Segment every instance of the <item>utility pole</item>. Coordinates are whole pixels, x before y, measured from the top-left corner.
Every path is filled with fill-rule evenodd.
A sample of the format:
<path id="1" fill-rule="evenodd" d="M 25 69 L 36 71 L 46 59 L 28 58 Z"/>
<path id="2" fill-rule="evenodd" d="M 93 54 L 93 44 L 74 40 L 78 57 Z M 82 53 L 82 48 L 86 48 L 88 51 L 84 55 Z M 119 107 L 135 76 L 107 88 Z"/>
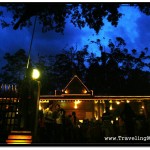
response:
<path id="1" fill-rule="evenodd" d="M 22 83 L 21 90 L 21 98 L 20 103 L 21 119 L 21 125 L 20 125 L 22 129 L 26 130 L 30 130 L 31 126 L 30 120 L 29 117 L 30 119 L 31 100 L 30 101 L 31 95 L 31 89 L 32 91 L 31 84 L 32 84 L 30 75 L 29 71 L 30 61 L 30 56 L 32 47 L 33 39 L 35 31 L 36 22 L 37 16 L 35 16 L 34 24 L 32 34 L 29 50 L 28 52 L 28 56 L 26 70 L 25 77 Z"/>
<path id="2" fill-rule="evenodd" d="M 27 67 L 28 70 L 30 62 L 30 57 L 32 46 L 33 39 L 35 31 L 36 22 L 37 16 L 35 16 L 34 25 L 31 39 L 30 47 L 28 53 Z"/>

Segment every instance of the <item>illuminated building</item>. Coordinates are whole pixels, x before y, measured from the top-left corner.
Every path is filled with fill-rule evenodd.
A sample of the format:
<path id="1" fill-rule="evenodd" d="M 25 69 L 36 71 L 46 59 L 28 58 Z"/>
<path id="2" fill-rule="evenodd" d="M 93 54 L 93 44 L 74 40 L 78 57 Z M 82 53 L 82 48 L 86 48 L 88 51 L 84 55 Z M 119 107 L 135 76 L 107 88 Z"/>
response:
<path id="1" fill-rule="evenodd" d="M 139 114 L 143 114 L 147 115 L 145 109 L 143 101 L 144 102 L 149 102 L 146 100 L 150 100 L 150 96 L 106 96 L 94 95 L 93 91 L 88 89 L 79 78 L 76 74 L 61 92 L 61 94 L 59 91 L 55 91 L 55 95 L 40 95 L 40 109 L 47 103 L 51 101 L 55 102 L 53 104 L 59 103 L 62 108 L 65 109 L 67 115 L 72 113 L 70 112 L 75 111 L 79 120 L 96 118 L 95 119 L 97 120 L 101 118 L 103 113 L 107 110 L 105 110 L 106 105 L 108 105 L 110 111 L 114 111 L 119 107 L 121 108 L 124 103 L 129 103 L 132 107 L 132 105 L 137 104 L 137 110 L 135 109 Z M 107 101 L 108 103 L 105 102 Z"/>

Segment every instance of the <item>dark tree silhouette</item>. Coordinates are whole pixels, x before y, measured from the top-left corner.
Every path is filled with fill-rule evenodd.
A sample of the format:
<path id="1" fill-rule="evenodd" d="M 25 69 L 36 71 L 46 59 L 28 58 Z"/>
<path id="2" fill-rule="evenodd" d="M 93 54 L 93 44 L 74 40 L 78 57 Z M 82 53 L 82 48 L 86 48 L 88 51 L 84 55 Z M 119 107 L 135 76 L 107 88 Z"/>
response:
<path id="1" fill-rule="evenodd" d="M 72 47 L 68 50 L 63 50 L 63 52 L 59 54 L 54 57 L 48 55 L 46 56 L 39 56 L 39 60 L 34 63 L 32 61 L 32 66 L 36 66 L 40 70 L 41 74 L 40 78 L 41 84 L 41 94 L 54 94 L 54 90 L 58 88 L 60 90 L 64 88 L 73 75 L 77 74 L 90 89 L 94 90 L 94 94 L 107 95 L 149 95 L 150 86 L 149 81 L 149 71 L 143 71 L 143 67 L 149 67 L 149 63 L 150 57 L 147 53 L 148 52 L 148 48 L 143 49 L 139 55 L 134 48 L 130 53 L 126 47 L 125 41 L 121 38 L 117 37 L 115 41 L 110 40 L 108 44 L 108 48 L 110 48 L 110 52 L 104 51 L 99 39 L 94 43 L 98 44 L 98 49 L 100 50 L 101 56 L 98 57 L 92 53 L 88 53 L 88 46 L 83 47 L 80 51 Z M 3 67 L 2 72 L 0 77 L 2 82 L 9 83 L 20 83 L 25 75 L 27 57 L 24 50 L 20 50 L 13 54 L 6 53 L 4 58 L 7 60 L 7 64 Z M 27 75 L 30 76 L 30 73 Z"/>
<path id="2" fill-rule="evenodd" d="M 86 63 L 86 58 L 88 55 L 88 50 L 87 52 L 88 46 L 89 45 L 85 45 L 83 49 L 79 51 L 76 52 L 74 61 L 77 62 L 75 64 L 76 74 L 83 80 L 81 81 L 85 81 L 86 70 L 85 61 Z"/>
<path id="3" fill-rule="evenodd" d="M 19 84 L 20 82 L 24 77 L 26 72 L 26 68 L 27 56 L 24 50 L 22 49 L 21 49 L 17 51 L 13 54 L 7 53 L 4 55 L 4 59 L 6 60 L 6 65 L 2 67 L 2 69 L 1 78 L 2 82 L 10 84 L 11 83 L 15 84 Z"/>
<path id="4" fill-rule="evenodd" d="M 56 59 L 53 67 L 53 74 L 55 77 L 55 84 L 58 89 L 59 87 L 59 90 L 63 89 L 66 85 L 68 81 L 68 78 L 69 80 L 72 76 L 72 63 L 69 58 L 66 54 L 63 53 L 61 54 L 56 55 Z"/>
<path id="5" fill-rule="evenodd" d="M 53 66 L 55 62 L 55 57 L 50 55 L 45 55 L 47 56 L 38 56 L 38 61 L 34 64 L 38 70 L 39 70 L 41 75 L 40 76 L 39 80 L 41 81 L 41 94 L 54 94 L 54 91 L 56 88 L 54 80 L 53 70 Z"/>
<path id="6" fill-rule="evenodd" d="M 0 6 L 6 7 L 8 11 L 12 12 L 12 19 L 11 23 L 8 23 L 5 19 L 2 19 L 1 22 L 2 27 L 7 27 L 11 24 L 14 28 L 15 30 L 19 28 L 19 27 L 23 27 L 32 25 L 31 17 L 36 16 L 38 17 L 38 22 L 43 25 L 42 26 L 42 30 L 45 31 L 54 30 L 57 32 L 63 32 L 67 18 L 70 18 L 70 22 L 74 24 L 76 26 L 80 28 L 82 28 L 86 25 L 93 29 L 98 33 L 104 25 L 104 23 L 103 19 L 106 18 L 112 25 L 116 27 L 118 23 L 119 19 L 122 15 L 118 10 L 119 6 L 125 5 L 122 3 L 2 3 Z M 146 15 L 150 15 L 150 4 L 146 3 L 130 3 L 128 4 L 124 4 L 129 6 L 130 7 L 138 7 L 140 11 L 146 14 Z M 0 11 L 0 16 L 5 15 L 4 11 Z"/>
<path id="7" fill-rule="evenodd" d="M 87 74 L 86 79 L 88 87 L 94 90 L 95 94 L 118 95 L 148 95 L 148 90 L 150 90 L 149 77 L 149 72 L 143 70 L 144 67 L 149 67 L 149 60 L 150 62 L 149 55 L 148 56 L 147 53 L 148 49 L 146 48 L 139 54 L 137 54 L 135 49 L 134 48 L 130 53 L 126 47 L 126 44 L 124 40 L 120 37 L 116 37 L 116 40 L 112 41 L 113 40 L 109 40 L 108 47 L 111 50 L 104 51 L 102 46 L 100 42 L 100 40 L 96 40 L 96 42 L 93 41 L 91 42 L 97 44 L 101 54 L 100 58 L 95 57 L 92 53 L 89 57 L 89 66 L 87 69 Z"/>

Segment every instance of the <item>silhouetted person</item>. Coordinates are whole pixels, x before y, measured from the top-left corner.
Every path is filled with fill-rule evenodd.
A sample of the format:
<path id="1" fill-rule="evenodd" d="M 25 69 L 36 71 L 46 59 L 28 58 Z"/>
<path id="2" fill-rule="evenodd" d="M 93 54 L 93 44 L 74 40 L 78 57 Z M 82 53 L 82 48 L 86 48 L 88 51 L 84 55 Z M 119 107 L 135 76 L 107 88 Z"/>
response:
<path id="1" fill-rule="evenodd" d="M 65 113 L 64 109 L 61 108 L 59 104 L 58 103 L 55 107 L 55 110 L 53 114 L 53 117 L 55 121 L 55 136 L 54 134 L 55 138 L 55 142 L 59 142 L 58 143 L 62 141 L 63 130 L 62 132 L 63 128 L 64 114 Z"/>
<path id="2" fill-rule="evenodd" d="M 134 119 L 135 115 L 134 111 L 133 111 L 128 103 L 125 103 L 124 108 L 122 112 L 120 117 L 123 119 L 126 131 L 127 136 L 134 136 Z"/>
<path id="3" fill-rule="evenodd" d="M 44 117 L 43 110 L 39 110 L 38 117 L 38 136 L 39 142 L 46 142 L 43 140 L 45 140 L 44 136 L 45 138 L 45 130 Z"/>
<path id="4" fill-rule="evenodd" d="M 77 119 L 76 114 L 73 110 L 72 114 L 71 119 L 73 127 L 72 130 L 72 142 L 76 142 L 77 140 L 77 135 L 78 137 L 77 132 Z"/>
<path id="5" fill-rule="evenodd" d="M 77 123 L 77 119 L 76 114 L 75 112 L 72 112 L 72 122 L 75 127 Z"/>
<path id="6" fill-rule="evenodd" d="M 52 136 L 54 135 L 53 131 L 54 133 L 54 122 L 52 108 L 52 104 L 48 104 L 50 105 L 44 110 L 44 118 L 46 130 L 46 133 L 47 137 L 46 142 L 52 142 L 53 140 Z"/>
<path id="7" fill-rule="evenodd" d="M 73 126 L 71 118 L 73 116 L 69 115 L 67 117 L 66 115 L 65 122 L 65 137 L 64 135 L 65 141 L 63 142 L 71 143 L 72 142 L 73 132 Z"/>
<path id="8" fill-rule="evenodd" d="M 111 122 L 111 114 L 109 108 L 109 107 L 104 108 L 107 110 L 105 111 L 107 112 L 103 113 L 102 117 L 102 121 L 106 121 L 106 120 L 110 122 Z"/>
<path id="9" fill-rule="evenodd" d="M 112 117 L 110 112 L 109 107 L 104 108 L 107 110 L 105 111 L 107 112 L 103 113 L 102 118 L 102 128 L 103 136 L 112 136 L 113 132 L 112 130 L 113 130 L 111 122 Z"/>

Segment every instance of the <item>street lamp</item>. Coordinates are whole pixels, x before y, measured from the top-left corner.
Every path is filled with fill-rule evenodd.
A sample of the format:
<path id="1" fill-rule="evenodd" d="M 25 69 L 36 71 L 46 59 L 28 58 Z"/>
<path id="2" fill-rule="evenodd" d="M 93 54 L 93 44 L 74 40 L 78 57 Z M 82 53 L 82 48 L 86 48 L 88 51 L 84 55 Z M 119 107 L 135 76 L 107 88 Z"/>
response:
<path id="1" fill-rule="evenodd" d="M 40 77 L 40 73 L 39 70 L 35 69 L 33 69 L 32 75 L 32 79 L 35 80 L 39 78 Z"/>
<path id="2" fill-rule="evenodd" d="M 38 81 L 39 76 L 40 78 L 40 73 L 37 69 L 33 69 L 32 74 L 32 79 L 34 80 L 35 86 L 33 90 L 35 90 L 34 95 L 35 93 L 34 98 L 34 100 L 35 104 L 34 102 L 35 108 L 34 106 L 35 110 L 34 112 L 36 113 L 34 114 L 35 116 L 34 120 L 35 118 L 33 133 L 33 142 L 36 142 L 37 133 L 38 125 L 38 117 L 39 105 L 40 91 L 40 81 Z"/>

